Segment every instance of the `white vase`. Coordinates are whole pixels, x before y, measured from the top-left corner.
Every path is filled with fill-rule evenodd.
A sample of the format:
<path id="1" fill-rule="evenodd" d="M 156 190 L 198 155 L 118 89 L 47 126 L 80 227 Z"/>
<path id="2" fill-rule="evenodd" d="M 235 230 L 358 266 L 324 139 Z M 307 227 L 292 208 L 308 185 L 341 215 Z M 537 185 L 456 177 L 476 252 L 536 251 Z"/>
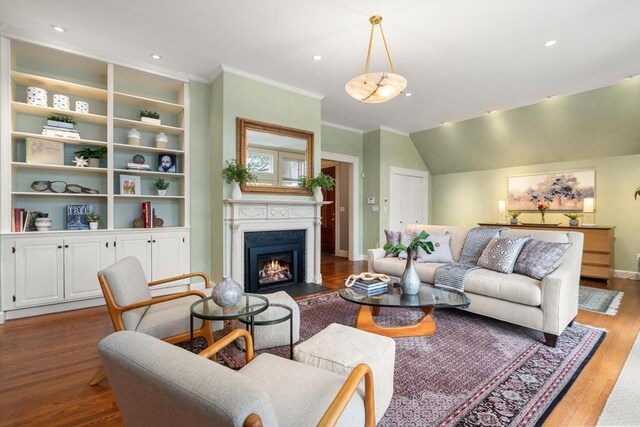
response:
<path id="1" fill-rule="evenodd" d="M 141 138 L 140 133 L 137 129 L 133 128 L 127 133 L 128 143 L 130 145 L 140 145 L 140 142 Z"/>
<path id="2" fill-rule="evenodd" d="M 157 194 L 160 196 L 165 196 L 166 194 L 167 189 L 166 191 L 166 189 L 160 190 L 162 189 L 157 189 Z"/>
<path id="3" fill-rule="evenodd" d="M 156 137 L 155 139 L 156 143 L 156 148 L 159 148 L 164 149 L 168 148 L 168 137 L 162 132 L 160 132 Z"/>
<path id="4" fill-rule="evenodd" d="M 47 217 L 39 217 L 35 219 L 35 224 L 37 231 L 49 231 L 52 225 L 52 219 Z"/>
<path id="5" fill-rule="evenodd" d="M 89 224 L 90 230 L 97 230 L 98 228 L 99 222 L 95 221 L 90 221 Z"/>
<path id="6" fill-rule="evenodd" d="M 316 202 L 321 202 L 323 201 L 323 197 L 322 190 L 320 187 L 316 187 L 314 190 L 314 198 Z"/>
<path id="7" fill-rule="evenodd" d="M 242 192 L 240 186 L 241 185 L 237 182 L 234 182 L 232 192 L 232 199 L 233 199 L 237 200 L 242 199 Z"/>

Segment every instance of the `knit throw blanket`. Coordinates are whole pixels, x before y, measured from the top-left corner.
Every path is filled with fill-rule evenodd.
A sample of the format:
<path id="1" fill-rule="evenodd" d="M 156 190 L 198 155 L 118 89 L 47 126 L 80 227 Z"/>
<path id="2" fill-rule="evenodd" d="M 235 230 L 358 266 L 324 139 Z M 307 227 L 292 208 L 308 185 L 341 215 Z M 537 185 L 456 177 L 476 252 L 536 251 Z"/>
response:
<path id="1" fill-rule="evenodd" d="M 466 237 L 460 256 L 459 261 L 443 265 L 437 268 L 435 272 L 434 287 L 449 289 L 460 292 L 464 292 L 464 280 L 467 274 L 472 271 L 479 268 L 476 264 L 483 251 L 491 239 L 497 236 L 503 228 L 491 228 L 477 227 L 471 229 Z"/>

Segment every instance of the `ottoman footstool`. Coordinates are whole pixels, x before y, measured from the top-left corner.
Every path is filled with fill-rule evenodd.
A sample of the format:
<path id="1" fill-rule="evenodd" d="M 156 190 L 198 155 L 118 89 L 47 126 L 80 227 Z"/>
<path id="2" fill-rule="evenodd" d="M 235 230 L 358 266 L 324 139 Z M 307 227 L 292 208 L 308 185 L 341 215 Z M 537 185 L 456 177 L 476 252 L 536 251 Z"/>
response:
<path id="1" fill-rule="evenodd" d="M 369 365 L 373 373 L 374 384 L 376 423 L 382 418 L 390 403 L 393 393 L 393 385 L 395 358 L 395 341 L 391 338 L 367 332 L 343 325 L 334 323 L 330 325 L 309 339 L 298 345 L 294 349 L 294 360 L 330 371 L 346 377 L 350 374 L 354 367 L 361 363 L 365 363 Z M 364 384 L 360 384 L 361 394 L 364 395 Z"/>

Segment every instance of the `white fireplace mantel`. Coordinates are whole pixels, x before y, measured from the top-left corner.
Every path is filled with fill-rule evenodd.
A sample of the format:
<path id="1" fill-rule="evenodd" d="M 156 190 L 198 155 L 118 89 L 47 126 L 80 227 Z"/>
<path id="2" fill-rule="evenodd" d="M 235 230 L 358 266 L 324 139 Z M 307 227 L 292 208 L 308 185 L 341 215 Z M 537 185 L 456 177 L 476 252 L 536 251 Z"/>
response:
<path id="1" fill-rule="evenodd" d="M 306 268 L 305 279 L 306 283 L 314 283 L 321 284 L 322 280 L 320 269 L 320 228 L 321 224 L 320 207 L 333 202 L 317 202 L 312 200 L 224 199 L 223 202 L 225 206 L 224 215 L 225 226 L 224 235 L 224 275 L 230 275 L 239 283 L 244 284 L 244 232 L 289 230 L 300 229 L 305 230 L 305 262 Z"/>

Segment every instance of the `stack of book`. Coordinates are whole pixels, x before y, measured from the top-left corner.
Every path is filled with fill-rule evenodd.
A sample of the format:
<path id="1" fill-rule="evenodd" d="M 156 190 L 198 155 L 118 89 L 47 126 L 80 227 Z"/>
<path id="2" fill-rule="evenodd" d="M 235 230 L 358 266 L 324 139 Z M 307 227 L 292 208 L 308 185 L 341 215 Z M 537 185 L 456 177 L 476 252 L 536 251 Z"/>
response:
<path id="1" fill-rule="evenodd" d="M 43 136 L 49 136 L 65 138 L 74 139 L 81 139 L 79 131 L 75 129 L 73 123 L 62 122 L 54 120 L 48 120 L 47 125 L 43 126 L 42 133 Z"/>
<path id="2" fill-rule="evenodd" d="M 150 171 L 152 167 L 148 164 L 128 163 L 127 162 L 126 169 L 133 170 L 146 171 Z"/>
<path id="3" fill-rule="evenodd" d="M 38 217 L 40 213 L 39 211 L 27 211 L 23 208 L 13 208 L 12 228 L 12 232 L 22 232 L 37 231 L 35 225 L 35 221 Z"/>
<path id="4" fill-rule="evenodd" d="M 143 228 L 153 228 L 153 221 L 155 217 L 155 208 L 152 207 L 150 201 L 142 202 L 142 210 Z"/>
<path id="5" fill-rule="evenodd" d="M 385 293 L 388 291 L 388 286 L 387 282 L 382 281 L 378 280 L 370 280 L 366 281 L 357 279 L 352 286 L 352 287 L 356 292 L 368 295 L 369 296 Z"/>

